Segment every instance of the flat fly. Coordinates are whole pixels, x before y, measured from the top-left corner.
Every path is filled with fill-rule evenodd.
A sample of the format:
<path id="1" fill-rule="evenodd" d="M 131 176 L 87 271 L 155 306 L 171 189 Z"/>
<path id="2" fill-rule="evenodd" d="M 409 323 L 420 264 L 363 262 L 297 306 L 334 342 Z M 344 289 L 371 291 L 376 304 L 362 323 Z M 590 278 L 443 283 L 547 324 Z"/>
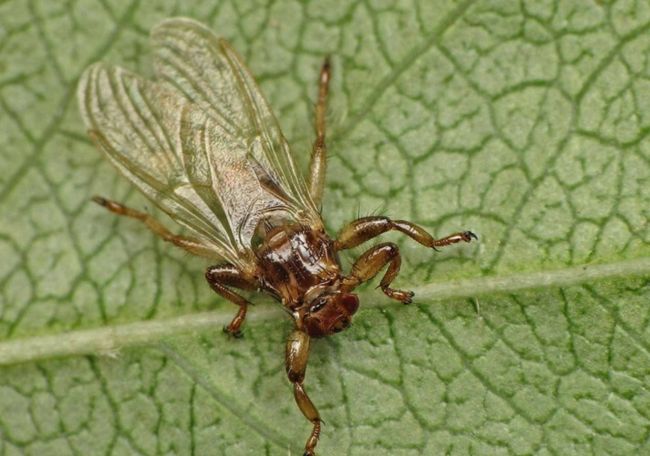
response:
<path id="1" fill-rule="evenodd" d="M 98 196 L 92 200 L 114 213 L 142 221 L 154 234 L 191 253 L 219 263 L 206 269 L 205 276 L 212 290 L 238 307 L 236 315 L 224 329 L 231 336 L 239 336 L 250 303 L 234 290 L 262 290 L 280 301 L 290 315 L 295 326 L 286 343 L 285 367 L 298 407 L 313 427 L 305 445 L 304 455 L 314 456 L 321 429 L 321 416 L 303 388 L 311 338 L 324 337 L 346 329 L 360 304 L 354 289 L 387 267 L 379 286 L 388 297 L 406 304 L 411 302 L 414 293 L 390 287 L 400 268 L 401 259 L 397 245 L 386 241 L 371 248 L 358 258 L 347 275 L 341 269 L 337 252 L 357 246 L 387 231 L 396 230 L 431 249 L 477 238 L 471 231 L 462 231 L 437 240 L 414 223 L 377 216 L 359 218 L 343 228 L 335 240 L 326 233 L 319 209 L 324 188 L 326 164 L 325 115 L 331 69 L 327 58 L 320 71 L 318 98 L 315 108 L 315 137 L 307 179 L 298 171 L 288 145 L 271 110 L 243 61 L 229 45 L 198 22 L 180 17 L 162 21 L 151 33 L 155 77 L 152 81 L 117 67 L 99 63 L 90 66 L 81 77 L 78 89 L 79 107 L 90 137 L 115 167 L 156 205 L 186 229 L 186 235 L 175 235 L 150 215 Z"/>

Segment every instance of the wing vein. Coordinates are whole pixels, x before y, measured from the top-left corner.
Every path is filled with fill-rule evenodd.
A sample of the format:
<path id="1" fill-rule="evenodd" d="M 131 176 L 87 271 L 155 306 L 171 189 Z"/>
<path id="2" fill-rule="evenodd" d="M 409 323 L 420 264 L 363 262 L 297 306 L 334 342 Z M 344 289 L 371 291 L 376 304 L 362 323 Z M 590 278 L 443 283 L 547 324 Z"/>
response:
<path id="1" fill-rule="evenodd" d="M 307 191 L 307 187 L 295 164 L 288 145 L 273 114 L 250 73 L 234 50 L 205 27 L 189 19 L 178 18 L 165 21 L 152 30 L 151 40 L 154 48 L 155 80 L 148 80 L 118 67 L 98 64 L 89 67 L 80 79 L 78 93 L 80 108 L 86 125 L 99 147 L 116 167 L 152 201 L 220 257 L 243 269 L 253 268 L 253 239 L 260 223 L 299 223 L 321 228 L 322 221 Z"/>

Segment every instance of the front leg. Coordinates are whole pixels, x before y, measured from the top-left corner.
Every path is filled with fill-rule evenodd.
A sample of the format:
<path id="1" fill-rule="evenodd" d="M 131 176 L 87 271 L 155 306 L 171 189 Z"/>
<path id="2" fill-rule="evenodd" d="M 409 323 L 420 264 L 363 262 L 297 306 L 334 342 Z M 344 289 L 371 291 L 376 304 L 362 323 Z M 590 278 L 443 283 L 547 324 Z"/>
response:
<path id="1" fill-rule="evenodd" d="M 435 249 L 439 247 L 463 241 L 469 243 L 472 239 L 479 239 L 476 235 L 470 231 L 458 232 L 440 239 L 435 239 L 422 228 L 410 222 L 402 220 L 392 220 L 387 217 L 377 216 L 370 216 L 357 219 L 342 229 L 335 243 L 336 250 L 341 250 L 353 248 L 381 234 L 391 230 L 395 230 L 400 231 L 424 246 Z"/>
<path id="2" fill-rule="evenodd" d="M 389 297 L 405 304 L 411 303 L 414 292 L 401 290 L 388 287 L 398 274 L 401 264 L 401 260 L 399 250 L 396 244 L 392 243 L 382 243 L 368 250 L 354 263 L 350 276 L 344 278 L 341 289 L 342 291 L 347 292 L 351 291 L 362 283 L 371 279 L 387 264 L 390 264 L 380 283 L 383 292 Z"/>
<path id="3" fill-rule="evenodd" d="M 206 269 L 205 276 L 211 288 L 217 293 L 229 301 L 239 306 L 239 310 L 229 325 L 224 327 L 224 331 L 235 337 L 241 337 L 241 326 L 244 322 L 249 302 L 241 296 L 228 288 L 228 286 L 235 287 L 241 289 L 252 290 L 256 288 L 256 282 L 254 278 L 243 273 L 233 265 L 227 264 L 226 265 L 212 266 Z"/>
<path id="4" fill-rule="evenodd" d="M 305 445 L 305 451 L 303 456 L 315 456 L 314 450 L 318 442 L 321 428 L 321 419 L 318 411 L 304 389 L 303 383 L 309 354 L 310 342 L 310 337 L 305 332 L 295 329 L 287 339 L 285 357 L 285 366 L 288 378 L 293 383 L 295 401 L 303 414 L 313 425 L 312 431 Z"/>

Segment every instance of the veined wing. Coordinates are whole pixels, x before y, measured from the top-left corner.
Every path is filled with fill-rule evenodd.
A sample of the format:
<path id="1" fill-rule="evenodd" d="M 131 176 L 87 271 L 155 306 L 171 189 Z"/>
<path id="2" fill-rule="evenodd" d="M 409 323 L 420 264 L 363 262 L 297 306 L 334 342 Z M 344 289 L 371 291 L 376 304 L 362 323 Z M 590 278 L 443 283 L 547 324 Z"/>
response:
<path id="1" fill-rule="evenodd" d="M 308 192 L 306 183 L 295 165 L 288 145 L 273 114 L 250 73 L 238 55 L 225 41 L 220 39 L 202 24 L 186 18 L 176 18 L 163 21 L 151 31 L 151 39 L 154 50 L 154 66 L 157 78 L 171 85 L 188 100 L 199 106 L 236 141 L 246 145 L 249 154 L 247 159 L 255 164 L 259 179 L 268 191 L 286 201 L 294 219 L 316 226 L 323 225 L 320 216 Z M 236 224 L 239 220 L 230 220 Z"/>
<path id="2" fill-rule="evenodd" d="M 198 106 L 190 102 L 166 84 L 149 81 L 117 67 L 94 64 L 81 77 L 78 90 L 80 109 L 87 127 L 98 145 L 107 155 L 111 162 L 151 200 L 215 252 L 215 257 L 222 257 L 242 268 L 249 267 L 250 242 L 256 226 L 262 217 L 275 211 L 289 211 L 287 202 L 270 192 L 260 183 L 258 165 L 248 160 L 249 150 L 248 145 L 240 141 Z"/>

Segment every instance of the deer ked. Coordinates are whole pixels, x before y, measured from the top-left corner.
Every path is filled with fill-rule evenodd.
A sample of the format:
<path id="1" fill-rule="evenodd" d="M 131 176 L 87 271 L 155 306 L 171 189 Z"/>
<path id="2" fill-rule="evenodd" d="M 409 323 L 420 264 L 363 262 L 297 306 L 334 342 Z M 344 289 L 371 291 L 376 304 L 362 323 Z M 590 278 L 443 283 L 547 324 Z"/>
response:
<path id="1" fill-rule="evenodd" d="M 311 338 L 323 337 L 348 329 L 360 303 L 354 289 L 386 268 L 379 287 L 388 297 L 408 305 L 414 293 L 390 287 L 400 268 L 400 251 L 393 242 L 379 243 L 360 256 L 347 274 L 342 271 L 337 252 L 357 246 L 387 231 L 396 230 L 431 249 L 478 238 L 469 230 L 436 239 L 414 223 L 377 216 L 359 218 L 343 228 L 334 240 L 326 233 L 319 209 L 324 189 L 326 164 L 325 115 L 331 68 L 327 58 L 321 68 L 315 115 L 315 137 L 307 180 L 302 177 L 277 122 L 249 72 L 236 52 L 204 26 L 186 18 L 164 20 L 151 33 L 155 79 L 149 80 L 117 67 L 98 63 L 89 67 L 80 79 L 78 93 L 80 109 L 91 139 L 119 171 L 170 217 L 186 229 L 186 235 L 175 235 L 150 215 L 99 196 L 92 200 L 114 213 L 140 220 L 155 234 L 186 251 L 219 262 L 205 271 L 206 280 L 216 293 L 239 307 L 236 315 L 224 329 L 229 335 L 239 336 L 250 303 L 234 290 L 261 290 L 278 299 L 290 315 L 295 326 L 286 343 L 286 369 L 298 407 L 313 426 L 303 454 L 313 456 L 321 429 L 321 416 L 303 388 Z"/>

